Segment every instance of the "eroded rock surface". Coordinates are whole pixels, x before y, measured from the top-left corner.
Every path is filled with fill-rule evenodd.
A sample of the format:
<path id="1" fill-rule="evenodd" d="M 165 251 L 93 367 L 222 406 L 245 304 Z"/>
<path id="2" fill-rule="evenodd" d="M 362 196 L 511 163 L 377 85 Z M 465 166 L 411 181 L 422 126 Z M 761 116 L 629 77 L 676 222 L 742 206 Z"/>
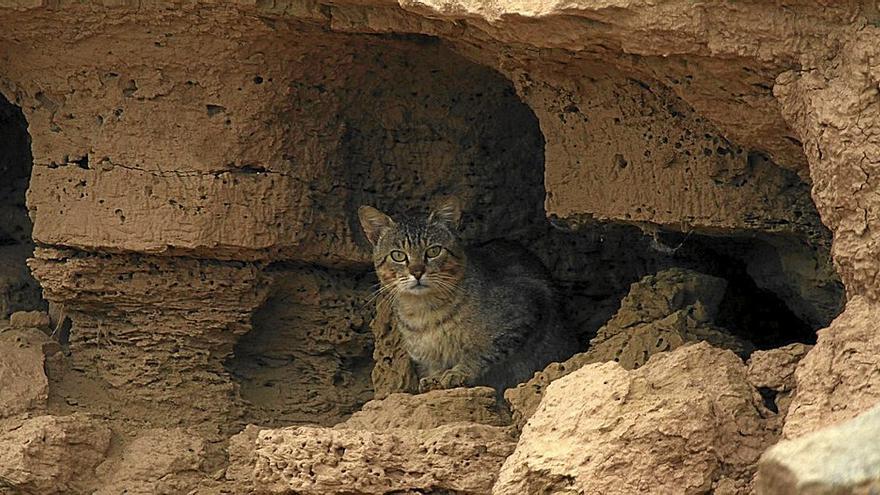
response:
<path id="1" fill-rule="evenodd" d="M 749 382 L 760 391 L 765 398 L 765 404 L 772 408 L 778 413 L 779 429 L 787 413 L 796 388 L 795 372 L 799 363 L 813 346 L 802 344 L 791 344 L 783 347 L 766 351 L 754 351 L 747 362 Z"/>
<path id="2" fill-rule="evenodd" d="M 416 395 L 401 393 L 390 394 L 383 399 L 370 401 L 350 418 L 336 427 L 378 431 L 397 428 L 427 429 L 458 422 L 468 422 L 496 426 L 504 426 L 509 424 L 509 417 L 499 408 L 495 391 L 488 387 L 475 387 L 433 391 Z"/>
<path id="3" fill-rule="evenodd" d="M 748 493 L 756 462 L 764 449 L 774 441 L 774 434 L 766 428 L 760 396 L 749 384 L 746 367 L 731 351 L 714 348 L 705 342 L 653 356 L 643 367 L 628 371 L 616 363 L 591 364 L 553 382 L 548 388 L 541 404 L 524 428 L 515 452 L 505 463 L 493 492 L 497 495 L 531 493 L 701 493 L 723 488 L 726 493 Z"/>
<path id="4" fill-rule="evenodd" d="M 522 426 L 537 408 L 548 385 L 552 382 L 588 364 L 612 361 L 619 363 L 624 369 L 638 368 L 655 354 L 675 349 L 687 343 L 707 341 L 717 346 L 743 353 L 752 350 L 750 345 L 712 324 L 725 291 L 726 282 L 719 278 L 687 270 L 671 269 L 644 278 L 631 286 L 629 293 L 621 302 L 618 312 L 598 332 L 587 351 L 575 355 L 563 363 L 553 363 L 525 383 L 505 393 L 505 397 L 510 404 L 517 424 Z"/>
<path id="5" fill-rule="evenodd" d="M 817 344 L 800 362 L 795 373 L 797 392 L 790 406 L 784 429 L 785 438 L 795 438 L 837 422 L 855 417 L 880 401 L 880 362 L 877 358 L 880 353 L 880 335 L 877 331 L 877 323 L 880 319 L 880 305 L 869 302 L 866 298 L 858 296 L 850 299 L 844 312 L 826 329 L 820 330 Z"/>
<path id="6" fill-rule="evenodd" d="M 880 491 L 880 403 L 874 407 L 854 418 L 792 440 L 785 440 L 773 446 L 761 458 L 756 484 L 758 495 L 832 495 L 857 494 L 868 495 Z"/>
<path id="7" fill-rule="evenodd" d="M 425 430 L 395 429 L 376 431 L 298 427 L 259 431 L 245 449 L 239 446 L 231 452 L 233 467 L 233 482 L 254 488 L 261 493 L 299 493 L 310 494 L 347 493 L 380 494 L 406 490 L 460 492 L 480 494 L 489 494 L 501 465 L 514 448 L 515 441 L 507 428 L 467 423 L 456 423 Z"/>
<path id="8" fill-rule="evenodd" d="M 12 484 L 13 488 L 33 493 L 48 494 L 63 494 L 80 492 L 93 481 L 95 467 L 105 458 L 110 444 L 111 431 L 85 415 L 66 416 L 40 416 L 18 422 L 0 424 L 0 479 Z"/>
<path id="9" fill-rule="evenodd" d="M 45 354 L 42 346 L 48 342 L 46 335 L 39 330 L 31 328 L 16 328 L 4 330 L 0 329 L 0 419 L 26 411 L 38 411 L 44 408 L 48 397 L 48 381 L 44 368 Z"/>
<path id="10" fill-rule="evenodd" d="M 205 440 L 180 428 L 174 429 L 153 429 L 145 431 L 125 446 L 121 455 L 100 465 L 96 471 L 101 480 L 100 486 L 95 493 L 102 495 L 126 494 L 149 495 L 160 493 L 188 493 L 207 475 L 201 471 L 205 463 L 207 446 Z"/>

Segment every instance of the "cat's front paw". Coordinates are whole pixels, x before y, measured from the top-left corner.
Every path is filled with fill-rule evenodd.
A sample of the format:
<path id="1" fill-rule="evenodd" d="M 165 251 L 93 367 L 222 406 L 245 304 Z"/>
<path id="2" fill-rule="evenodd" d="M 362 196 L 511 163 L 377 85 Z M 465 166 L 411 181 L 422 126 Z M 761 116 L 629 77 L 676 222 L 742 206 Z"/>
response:
<path id="1" fill-rule="evenodd" d="M 468 377 L 465 373 L 455 369 L 450 369 L 442 372 L 430 375 L 420 379 L 419 386 L 419 392 L 425 392 L 432 390 L 456 388 L 466 386 Z"/>

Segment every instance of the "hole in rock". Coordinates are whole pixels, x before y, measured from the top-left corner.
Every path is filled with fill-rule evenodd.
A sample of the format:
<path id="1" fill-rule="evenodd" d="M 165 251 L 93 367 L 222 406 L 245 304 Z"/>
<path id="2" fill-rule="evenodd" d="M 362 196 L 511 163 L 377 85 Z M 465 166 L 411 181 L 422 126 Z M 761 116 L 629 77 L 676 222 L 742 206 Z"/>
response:
<path id="1" fill-rule="evenodd" d="M 602 124 L 613 130 L 634 125 L 632 115 L 612 114 L 575 118 L 589 105 L 560 101 L 558 123 L 544 122 L 518 95 L 512 82 L 493 70 L 462 57 L 444 43 L 422 37 L 333 35 L 297 58 L 313 62 L 312 69 L 291 76 L 291 105 L 282 111 L 285 127 L 307 130 L 303 139 L 294 139 L 285 156 L 305 168 L 320 158 L 320 171 L 307 186 L 315 216 L 333 212 L 331 222 L 313 221 L 305 239 L 325 242 L 327 252 L 313 253 L 320 263 L 277 262 L 267 269 L 272 281 L 267 301 L 252 317 L 253 329 L 239 340 L 227 365 L 247 404 L 246 420 L 271 427 L 300 422 L 332 424 L 345 418 L 373 396 L 374 378 L 393 390 L 395 377 L 385 374 L 402 356 L 380 354 L 370 326 L 376 307 L 370 297 L 376 282 L 355 212 L 360 204 L 372 205 L 393 215 L 422 214 L 436 197 L 452 193 L 464 202 L 462 236 L 473 244 L 503 239 L 521 243 L 542 260 L 553 276 L 564 321 L 579 343 L 569 353 L 583 352 L 598 329 L 613 316 L 635 281 L 669 267 L 683 267 L 725 279 L 727 287 L 714 324 L 760 349 L 815 340 L 814 332 L 839 313 L 843 292 L 828 259 L 798 236 L 766 235 L 744 229 L 734 233 L 658 233 L 666 249 L 621 213 L 617 222 L 548 220 L 544 199 L 557 192 L 545 185 L 551 172 L 545 169 L 545 131 L 563 132 L 554 126 Z M 747 167 L 765 167 L 762 155 L 745 153 L 699 126 L 674 134 L 662 126 L 643 137 L 643 128 L 626 143 L 644 142 L 645 148 L 616 151 L 619 143 L 593 142 L 560 158 L 585 167 L 605 167 L 615 174 L 637 173 L 646 161 L 667 155 L 669 167 L 715 166 L 718 156 L 743 162 L 743 169 L 711 169 L 705 187 L 747 188 L 754 183 Z M 697 122 L 692 110 L 668 104 L 670 125 L 679 130 L 686 118 Z M 636 84 L 623 77 L 629 91 L 658 92 L 657 84 Z M 361 243 L 354 255 L 350 252 L 340 231 L 352 233 Z M 808 186 L 791 189 L 810 204 Z M 610 154 L 606 161 L 589 156 L 607 148 Z M 602 133 L 602 139 L 615 139 L 616 131 Z M 681 151 L 674 161 L 668 150 Z M 632 212 L 643 206 L 626 205 Z M 699 182 L 684 187 L 704 187 Z"/>
<path id="2" fill-rule="evenodd" d="M 0 93 L 0 179 L 0 252 L 0 318 L 8 318 L 11 312 L 44 308 L 39 285 L 31 275 L 26 263 L 27 258 L 33 254 L 34 245 L 31 237 L 32 227 L 25 202 L 25 198 L 33 163 L 31 152 L 31 143 L 27 128 L 27 123 L 20 107 L 12 104 Z"/>

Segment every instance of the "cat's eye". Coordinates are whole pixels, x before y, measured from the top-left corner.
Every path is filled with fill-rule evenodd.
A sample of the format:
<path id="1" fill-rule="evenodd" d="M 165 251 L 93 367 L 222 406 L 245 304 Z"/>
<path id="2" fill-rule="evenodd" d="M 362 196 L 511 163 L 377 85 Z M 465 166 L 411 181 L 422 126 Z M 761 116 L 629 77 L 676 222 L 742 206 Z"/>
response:
<path id="1" fill-rule="evenodd" d="M 394 250 L 390 252 L 390 256 L 393 261 L 398 262 L 402 262 L 406 261 L 407 257 L 407 255 L 402 251 L 398 250 Z"/>
<path id="2" fill-rule="evenodd" d="M 428 248 L 425 253 L 428 258 L 434 258 L 440 255 L 442 251 L 442 247 L 437 245 Z"/>

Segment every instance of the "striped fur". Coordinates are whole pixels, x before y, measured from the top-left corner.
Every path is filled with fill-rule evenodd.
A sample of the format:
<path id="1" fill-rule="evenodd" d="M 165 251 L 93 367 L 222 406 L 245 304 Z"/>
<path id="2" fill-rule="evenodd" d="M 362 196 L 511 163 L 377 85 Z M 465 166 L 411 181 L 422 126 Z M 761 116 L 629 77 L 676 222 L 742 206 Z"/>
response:
<path id="1" fill-rule="evenodd" d="M 478 385 L 492 386 L 500 392 L 525 380 L 551 362 L 563 359 L 574 350 L 573 344 L 561 327 L 553 294 L 545 268 L 531 253 L 516 244 L 497 242 L 475 248 L 462 245 L 456 234 L 461 212 L 454 200 L 449 200 L 426 218 L 406 218 L 396 221 L 371 207 L 360 207 L 359 216 L 366 235 L 374 247 L 373 258 L 380 285 L 377 295 L 379 304 L 392 304 L 407 351 L 419 370 L 421 390 Z"/>

